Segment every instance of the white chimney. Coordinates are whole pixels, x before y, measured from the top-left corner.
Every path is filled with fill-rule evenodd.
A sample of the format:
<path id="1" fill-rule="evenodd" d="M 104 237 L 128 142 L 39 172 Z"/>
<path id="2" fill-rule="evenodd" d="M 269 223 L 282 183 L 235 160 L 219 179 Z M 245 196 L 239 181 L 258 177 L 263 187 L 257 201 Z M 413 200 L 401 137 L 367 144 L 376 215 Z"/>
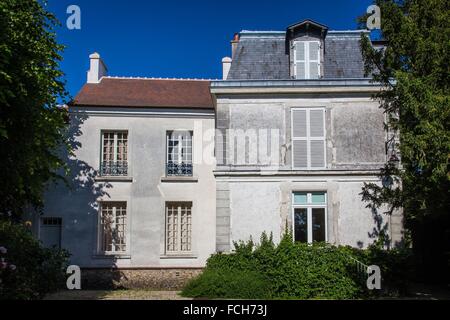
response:
<path id="1" fill-rule="evenodd" d="M 87 83 L 99 83 L 102 77 L 107 75 L 107 68 L 97 51 L 89 56 L 90 60 L 90 68 L 87 74 Z"/>
<path id="2" fill-rule="evenodd" d="M 224 57 L 222 60 L 223 74 L 223 80 L 226 80 L 231 67 L 232 59 L 228 57 Z"/>

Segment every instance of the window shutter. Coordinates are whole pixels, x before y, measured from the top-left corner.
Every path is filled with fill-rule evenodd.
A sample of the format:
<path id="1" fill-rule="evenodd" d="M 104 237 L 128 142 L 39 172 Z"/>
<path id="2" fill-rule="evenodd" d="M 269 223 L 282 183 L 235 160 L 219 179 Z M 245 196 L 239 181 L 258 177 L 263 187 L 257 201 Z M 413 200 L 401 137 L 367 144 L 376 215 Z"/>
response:
<path id="1" fill-rule="evenodd" d="M 325 136 L 324 119 L 325 113 L 323 109 L 309 111 L 310 131 L 310 164 L 311 168 L 321 168 L 325 167 Z"/>
<path id="2" fill-rule="evenodd" d="M 295 70 L 296 78 L 299 79 L 305 79 L 306 77 L 306 52 L 305 47 L 306 43 L 304 42 L 296 42 L 295 47 Z"/>
<path id="3" fill-rule="evenodd" d="M 307 136 L 307 123 L 306 110 L 294 110 L 292 111 L 293 123 L 293 136 L 296 138 L 306 138 Z"/>
<path id="4" fill-rule="evenodd" d="M 311 110 L 310 113 L 310 136 L 313 137 L 324 137 L 324 110 Z"/>
<path id="5" fill-rule="evenodd" d="M 317 42 L 309 42 L 309 56 L 310 60 L 316 61 L 320 60 L 318 59 L 319 53 L 319 43 Z"/>
<path id="6" fill-rule="evenodd" d="M 307 141 L 305 140 L 294 140 L 293 143 L 293 163 L 295 168 L 305 168 L 308 166 L 307 155 Z"/>
<path id="7" fill-rule="evenodd" d="M 324 141 L 322 140 L 312 140 L 311 142 L 310 140 L 311 146 L 310 145 L 311 159 L 311 168 L 320 168 L 325 167 L 324 154 Z"/>
<path id="8" fill-rule="evenodd" d="M 318 79 L 320 74 L 319 65 L 320 67 L 319 50 L 319 42 L 309 42 L 309 78 L 312 79 Z"/>
<path id="9" fill-rule="evenodd" d="M 325 114 L 325 110 L 321 108 L 307 108 L 303 109 L 292 109 L 292 162 L 294 168 L 303 169 L 307 168 L 312 169 L 326 168 L 326 153 L 325 149 L 326 145 Z"/>
<path id="10" fill-rule="evenodd" d="M 293 161 L 294 167 L 299 168 L 305 168 L 308 166 L 307 149 L 307 110 L 292 110 L 292 117 L 293 151 Z"/>

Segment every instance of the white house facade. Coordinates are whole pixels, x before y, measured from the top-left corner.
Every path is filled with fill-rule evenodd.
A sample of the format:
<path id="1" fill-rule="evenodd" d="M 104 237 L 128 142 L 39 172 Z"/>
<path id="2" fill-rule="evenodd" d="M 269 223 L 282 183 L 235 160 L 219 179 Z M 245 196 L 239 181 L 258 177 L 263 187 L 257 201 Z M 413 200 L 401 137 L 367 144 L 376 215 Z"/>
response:
<path id="1" fill-rule="evenodd" d="M 67 158 L 71 173 L 68 187 L 63 184 L 50 186 L 46 198 L 44 213 L 34 224 L 34 232 L 47 245 L 57 245 L 72 252 L 71 262 L 80 266 L 90 278 L 100 278 L 104 282 L 123 282 L 161 287 L 175 287 L 200 271 L 212 253 L 232 251 L 234 241 L 253 239 L 258 240 L 262 232 L 271 233 L 277 242 L 287 230 L 292 230 L 295 241 L 305 242 L 324 241 L 334 244 L 364 247 L 373 242 L 380 227 L 385 226 L 392 243 L 401 241 L 401 214 L 379 220 L 380 215 L 367 209 L 360 195 L 363 182 L 380 182 L 377 173 L 389 157 L 383 128 L 384 114 L 372 97 L 381 87 L 365 78 L 359 44 L 361 31 L 329 31 L 326 26 L 307 20 L 289 27 L 283 32 L 243 31 L 232 40 L 232 57 L 223 59 L 223 80 L 210 81 L 196 80 L 116 78 L 107 76 L 107 68 L 98 54 L 91 55 L 88 80 L 69 107 L 71 140 L 76 152 Z"/>

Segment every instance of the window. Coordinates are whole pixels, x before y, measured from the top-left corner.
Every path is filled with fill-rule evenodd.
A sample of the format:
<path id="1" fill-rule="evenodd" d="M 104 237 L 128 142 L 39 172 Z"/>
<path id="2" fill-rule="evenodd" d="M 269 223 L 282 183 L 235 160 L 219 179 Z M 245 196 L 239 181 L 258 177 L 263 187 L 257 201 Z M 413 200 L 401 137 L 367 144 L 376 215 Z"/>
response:
<path id="1" fill-rule="evenodd" d="M 294 44 L 294 75 L 296 79 L 316 79 L 320 78 L 320 41 L 295 41 Z"/>
<path id="2" fill-rule="evenodd" d="M 43 217 L 41 219 L 39 236 L 42 243 L 44 247 L 50 248 L 54 247 L 61 248 L 61 235 L 62 219 L 55 217 Z"/>
<path id="3" fill-rule="evenodd" d="M 326 154 L 325 131 L 325 110 L 322 108 L 294 108 L 291 113 L 292 123 L 292 149 L 293 169 L 324 169 L 326 166 Z"/>
<path id="4" fill-rule="evenodd" d="M 100 206 L 100 251 L 104 253 L 109 253 L 126 252 L 126 202 L 102 202 Z"/>
<path id="5" fill-rule="evenodd" d="M 326 212 L 327 194 L 323 192 L 297 192 L 293 194 L 293 208 L 294 222 L 293 229 L 295 242 L 296 241 L 308 243 L 317 242 L 323 242 L 327 240 L 327 231 Z"/>
<path id="6" fill-rule="evenodd" d="M 102 176 L 128 176 L 128 133 L 124 131 L 108 131 L 106 132 L 102 132 L 102 148 L 101 171 Z"/>
<path id="7" fill-rule="evenodd" d="M 167 134 L 167 151 L 166 174 L 168 176 L 192 176 L 193 172 L 192 157 L 192 141 L 193 131 L 168 131 Z"/>
<path id="8" fill-rule="evenodd" d="M 166 253 L 187 253 L 191 251 L 191 234 L 192 226 L 191 222 L 192 218 L 192 202 L 168 202 L 166 205 Z"/>

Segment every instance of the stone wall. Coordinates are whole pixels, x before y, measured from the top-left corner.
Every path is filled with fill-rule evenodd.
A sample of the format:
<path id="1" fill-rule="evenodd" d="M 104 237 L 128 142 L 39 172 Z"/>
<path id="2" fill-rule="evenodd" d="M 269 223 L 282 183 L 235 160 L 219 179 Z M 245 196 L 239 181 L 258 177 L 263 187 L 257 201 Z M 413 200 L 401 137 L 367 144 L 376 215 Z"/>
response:
<path id="1" fill-rule="evenodd" d="M 113 289 L 140 289 L 163 290 L 179 290 L 191 279 L 197 276 L 202 272 L 203 268 L 182 268 L 164 269 L 160 268 L 148 269 L 116 269 L 118 268 L 108 269 L 93 268 L 91 269 L 82 269 L 81 276 L 81 285 L 82 289 L 98 290 Z"/>

